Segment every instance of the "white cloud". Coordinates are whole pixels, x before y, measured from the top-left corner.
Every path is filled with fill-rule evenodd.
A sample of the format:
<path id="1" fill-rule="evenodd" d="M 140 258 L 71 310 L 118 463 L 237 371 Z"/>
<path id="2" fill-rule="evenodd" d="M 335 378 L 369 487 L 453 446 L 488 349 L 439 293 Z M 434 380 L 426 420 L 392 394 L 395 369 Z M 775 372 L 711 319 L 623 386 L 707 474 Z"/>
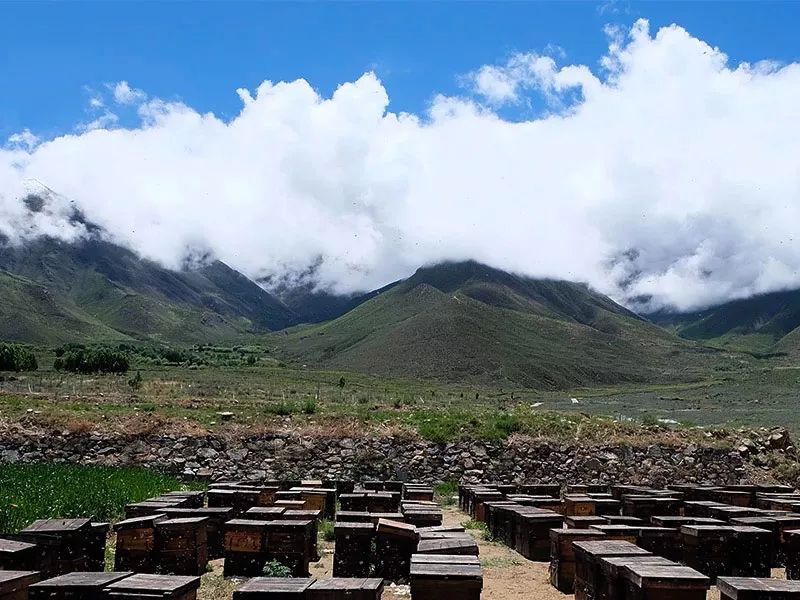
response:
<path id="1" fill-rule="evenodd" d="M 9 136 L 7 142 L 9 146 L 23 149 L 28 151 L 33 149 L 39 142 L 40 138 L 34 134 L 27 128 L 22 131 Z"/>
<path id="2" fill-rule="evenodd" d="M 599 75 L 585 65 L 559 66 L 553 58 L 521 53 L 500 66 L 484 66 L 471 75 L 482 102 L 470 97 L 436 97 L 424 117 L 387 112 L 388 93 L 372 73 L 342 85 L 330 98 L 321 98 L 306 81 L 263 83 L 255 90 L 238 89 L 242 111 L 229 122 L 179 103 L 139 99 L 140 127 L 124 130 L 107 125 L 22 148 L 0 149 L 0 232 L 17 240 L 42 232 L 72 237 L 82 232 L 64 224 L 64 207 L 29 216 L 20 201 L 26 180 L 36 178 L 63 194 L 120 242 L 175 268 L 193 250 L 202 248 L 253 277 L 272 274 L 291 277 L 316 263 L 318 284 L 339 291 L 372 289 L 411 272 L 421 264 L 468 257 L 524 274 L 582 280 L 622 301 L 651 295 L 651 307 L 666 304 L 685 309 L 764 291 L 800 286 L 800 175 L 796 165 L 800 149 L 800 64 L 730 65 L 725 55 L 675 25 L 651 35 L 645 22 L 640 22 L 612 40 Z M 555 109 L 548 115 L 521 122 L 506 121 L 493 110 L 500 103 L 526 100 L 528 94 L 543 95 Z"/>
<path id="3" fill-rule="evenodd" d="M 116 103 L 124 105 L 129 105 L 138 104 L 145 101 L 147 98 L 147 94 L 142 90 L 130 87 L 127 81 L 121 81 L 110 86 L 113 92 L 113 96 Z"/>
<path id="4" fill-rule="evenodd" d="M 118 123 L 119 119 L 117 115 L 107 110 L 88 123 L 79 123 L 76 127 L 77 130 L 81 132 L 87 132 L 99 129 L 104 129 L 112 127 Z"/>

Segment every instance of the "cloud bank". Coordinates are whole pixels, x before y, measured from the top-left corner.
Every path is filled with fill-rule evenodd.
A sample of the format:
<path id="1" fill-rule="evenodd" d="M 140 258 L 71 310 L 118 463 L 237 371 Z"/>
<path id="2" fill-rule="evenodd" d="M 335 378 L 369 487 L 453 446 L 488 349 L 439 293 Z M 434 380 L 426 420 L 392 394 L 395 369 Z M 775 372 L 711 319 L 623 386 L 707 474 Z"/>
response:
<path id="1" fill-rule="evenodd" d="M 255 90 L 236 90 L 243 104 L 240 114 L 227 121 L 179 103 L 153 98 L 124 82 L 109 87 L 110 103 L 98 102 L 99 118 L 72 134 L 44 141 L 25 130 L 0 150 L 0 236 L 16 244 L 39 234 L 75 239 L 87 232 L 72 216 L 76 209 L 105 229 L 113 240 L 176 269 L 189 257 L 209 253 L 254 278 L 294 279 L 310 269 L 318 286 L 338 292 L 369 290 L 406 275 L 422 264 L 471 258 L 526 275 L 580 280 L 637 309 L 693 309 L 734 298 L 800 285 L 800 64 L 730 64 L 725 54 L 674 25 L 651 34 L 645 20 L 625 32 L 610 32 L 608 52 L 595 67 L 565 64 L 560 56 L 516 54 L 503 64 L 483 66 L 464 76 L 465 92 L 459 97 L 434 96 L 427 115 L 390 113 L 388 92 L 372 72 L 340 86 L 330 98 L 322 98 L 305 80 L 262 84 Z M 24 202 L 33 180 L 59 192 L 43 209 Z M 135 128 L 119 128 L 113 105 L 136 108 L 140 122 Z M 525 105 L 535 116 L 510 121 L 499 114 L 511 106 Z"/>

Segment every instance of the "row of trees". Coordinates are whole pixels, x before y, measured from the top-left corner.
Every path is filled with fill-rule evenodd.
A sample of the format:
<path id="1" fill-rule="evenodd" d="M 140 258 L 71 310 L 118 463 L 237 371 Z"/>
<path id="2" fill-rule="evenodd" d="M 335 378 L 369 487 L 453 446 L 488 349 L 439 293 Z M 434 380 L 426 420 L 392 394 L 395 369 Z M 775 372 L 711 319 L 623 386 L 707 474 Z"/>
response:
<path id="1" fill-rule="evenodd" d="M 87 374 L 92 373 L 126 373 L 130 367 L 129 357 L 126 353 L 106 347 L 99 347 L 87 348 L 74 346 L 58 350 L 54 366 L 56 370 L 70 371 Z"/>
<path id="2" fill-rule="evenodd" d="M 12 371 L 17 372 L 37 370 L 38 364 L 34 353 L 23 347 L 17 345 L 5 344 L 0 343 L 0 371 Z"/>

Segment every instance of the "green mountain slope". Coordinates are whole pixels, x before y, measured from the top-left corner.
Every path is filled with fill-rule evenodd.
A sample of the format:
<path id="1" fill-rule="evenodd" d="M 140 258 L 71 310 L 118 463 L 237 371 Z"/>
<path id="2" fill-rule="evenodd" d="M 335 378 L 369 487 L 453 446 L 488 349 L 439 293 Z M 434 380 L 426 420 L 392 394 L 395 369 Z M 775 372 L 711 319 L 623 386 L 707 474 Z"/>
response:
<path id="1" fill-rule="evenodd" d="M 727 348 L 758 352 L 793 350 L 795 345 L 792 341 L 798 339 L 800 335 L 790 335 L 800 327 L 800 290 L 792 290 L 765 294 L 730 302 L 698 312 L 681 314 L 659 313 L 647 316 L 655 323 L 673 328 L 683 337 Z"/>
<path id="2" fill-rule="evenodd" d="M 667 381 L 686 376 L 681 372 L 687 361 L 705 354 L 703 350 L 648 322 L 583 285 L 559 281 L 535 280 L 512 275 L 470 261 L 421 269 L 410 278 L 386 289 L 341 317 L 322 325 L 300 327 L 273 338 L 296 361 L 387 375 L 408 375 L 459 381 L 503 381 L 533 387 L 564 388 L 589 384 L 631 381 Z"/>
<path id="3" fill-rule="evenodd" d="M 190 342 L 241 338 L 246 335 L 282 328 L 298 322 L 292 312 L 252 281 L 218 261 L 197 271 L 175 272 L 143 259 L 126 249 L 98 239 L 69 244 L 43 238 L 19 247 L 0 247 L 0 272 L 5 273 L 0 285 L 0 338 L 39 341 L 83 340 L 129 338 L 148 338 Z M 15 323 L 21 314 L 23 321 L 31 321 L 35 326 L 23 327 Z M 38 302 L 37 297 L 47 298 Z"/>

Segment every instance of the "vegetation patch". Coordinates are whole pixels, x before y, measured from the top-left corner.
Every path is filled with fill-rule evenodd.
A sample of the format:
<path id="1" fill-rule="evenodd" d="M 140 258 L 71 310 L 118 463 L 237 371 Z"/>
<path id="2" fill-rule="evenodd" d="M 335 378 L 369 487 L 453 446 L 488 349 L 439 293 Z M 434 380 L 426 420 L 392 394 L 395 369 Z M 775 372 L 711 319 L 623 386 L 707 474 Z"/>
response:
<path id="1" fill-rule="evenodd" d="M 156 472 L 138 468 L 120 468 L 110 467 L 44 464 L 0 464 L 0 531 L 11 532 L 19 531 L 35 520 L 46 518 L 90 518 L 100 521 L 115 521 L 122 517 L 125 505 L 183 487 L 180 481 Z"/>

